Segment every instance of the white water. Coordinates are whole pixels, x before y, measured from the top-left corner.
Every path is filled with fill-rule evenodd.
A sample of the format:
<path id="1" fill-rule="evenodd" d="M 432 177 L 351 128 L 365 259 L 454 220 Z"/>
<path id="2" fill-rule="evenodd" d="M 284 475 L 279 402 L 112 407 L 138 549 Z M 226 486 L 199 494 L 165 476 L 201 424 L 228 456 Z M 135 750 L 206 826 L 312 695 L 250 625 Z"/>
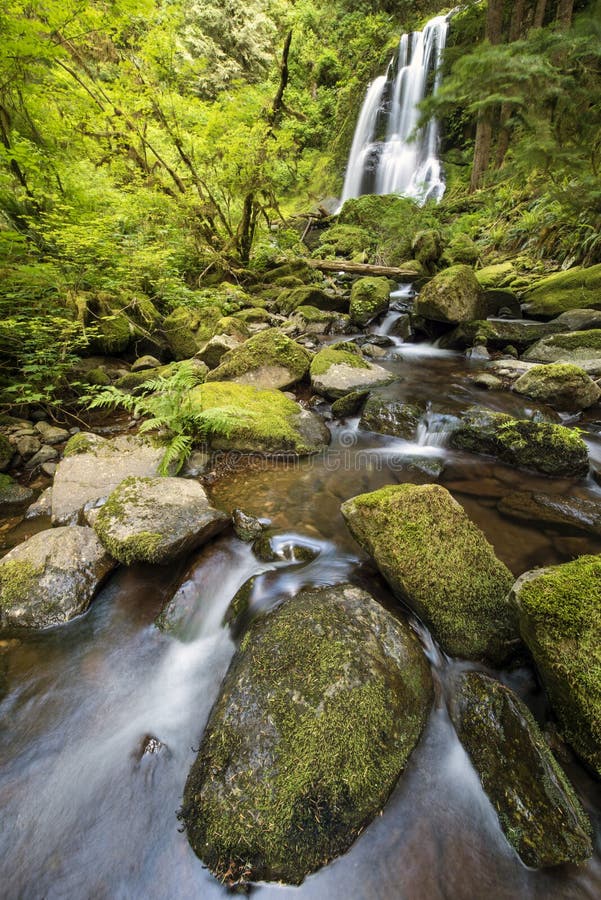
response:
<path id="1" fill-rule="evenodd" d="M 431 20 L 422 32 L 402 35 L 396 62 L 392 62 L 387 75 L 379 77 L 370 85 L 358 121 L 348 163 L 342 201 L 367 193 L 386 194 L 395 193 L 413 198 L 422 204 L 428 199 L 440 200 L 444 193 L 445 184 L 438 154 L 439 128 L 436 119 L 431 119 L 425 128 L 416 131 L 420 114 L 418 106 L 426 98 L 433 73 L 432 94 L 436 93 L 440 84 L 440 66 L 448 32 L 448 16 L 440 16 Z M 379 126 L 386 125 L 384 133 L 378 134 Z"/>

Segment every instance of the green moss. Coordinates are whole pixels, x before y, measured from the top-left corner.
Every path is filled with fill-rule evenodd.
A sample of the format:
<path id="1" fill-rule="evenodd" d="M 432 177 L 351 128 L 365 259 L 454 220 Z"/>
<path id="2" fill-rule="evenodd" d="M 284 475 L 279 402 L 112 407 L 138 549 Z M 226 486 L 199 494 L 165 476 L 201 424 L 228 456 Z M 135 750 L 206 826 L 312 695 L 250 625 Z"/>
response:
<path id="1" fill-rule="evenodd" d="M 601 556 L 584 556 L 570 563 L 533 573 L 515 587 L 522 635 L 532 653 L 560 723 L 562 734 L 578 753 L 601 775 Z"/>
<path id="2" fill-rule="evenodd" d="M 127 349 L 132 335 L 132 327 L 128 318 L 120 313 L 113 313 L 106 316 L 101 316 L 93 322 L 97 333 L 91 343 L 95 352 L 109 355 L 121 353 Z"/>
<path id="3" fill-rule="evenodd" d="M 443 244 L 442 236 L 437 230 L 431 229 L 426 229 L 421 231 L 417 232 L 412 241 L 412 251 L 413 255 L 420 263 L 428 268 L 439 261 L 442 254 Z"/>
<path id="4" fill-rule="evenodd" d="M 15 452 L 14 448 L 8 439 L 2 434 L 0 434 L 0 470 L 7 468 Z"/>
<path id="5" fill-rule="evenodd" d="M 570 309 L 586 308 L 601 309 L 601 264 L 587 268 L 575 268 L 567 271 L 554 274 L 539 281 L 527 294 L 525 298 L 529 315 L 554 317 Z"/>
<path id="6" fill-rule="evenodd" d="M 363 369 L 368 369 L 369 365 L 362 357 L 360 353 L 329 347 L 320 351 L 316 355 L 311 363 L 310 372 L 311 376 L 319 376 L 325 374 L 333 365 L 345 365 L 352 368 Z"/>
<path id="7" fill-rule="evenodd" d="M 545 340 L 546 344 L 566 350 L 576 350 L 584 348 L 594 350 L 601 350 L 601 329 L 591 329 L 586 331 L 561 334 L 553 335 Z"/>
<path id="8" fill-rule="evenodd" d="M 484 267 L 476 271 L 476 278 L 484 289 L 489 289 L 505 287 L 515 276 L 515 269 L 513 263 L 508 261 Z"/>
<path id="9" fill-rule="evenodd" d="M 390 295 L 393 285 L 387 278 L 371 277 L 359 278 L 352 286 L 350 303 L 350 314 L 352 321 L 361 326 L 365 325 L 374 318 L 388 308 Z"/>
<path id="10" fill-rule="evenodd" d="M 298 308 L 304 306 L 312 306 L 318 309 L 329 311 L 336 311 L 342 308 L 343 304 L 342 299 L 328 293 L 319 287 L 304 286 L 288 290 L 282 291 L 279 296 L 277 302 L 277 307 L 279 312 L 284 315 L 290 315 Z"/>
<path id="11" fill-rule="evenodd" d="M 373 248 L 375 241 L 374 236 L 365 229 L 357 226 L 343 225 L 336 225 L 323 232 L 320 242 L 320 246 L 317 255 L 321 258 L 330 258 L 342 257 L 350 259 Z"/>
<path id="12" fill-rule="evenodd" d="M 8 609 L 27 600 L 29 594 L 36 585 L 37 581 L 43 570 L 29 562 L 14 560 L 0 563 L 0 612 L 4 609 Z"/>
<path id="13" fill-rule="evenodd" d="M 182 360 L 190 358 L 195 355 L 208 340 L 214 335 L 217 324 L 223 316 L 221 308 L 216 306 L 205 306 L 199 309 L 190 309 L 186 307 L 178 307 L 164 320 L 163 329 L 171 351 L 176 360 Z"/>
<path id="14" fill-rule="evenodd" d="M 101 509 L 94 524 L 94 529 L 106 550 L 113 558 L 126 565 L 130 565 L 136 562 L 156 563 L 161 559 L 157 551 L 163 539 L 160 533 L 141 531 L 127 537 L 118 539 L 113 536 L 112 529 L 115 523 L 122 523 L 127 521 L 128 500 L 140 504 L 140 492 L 145 483 L 149 485 L 153 479 L 130 476 L 122 481 L 109 497 Z"/>
<path id="15" fill-rule="evenodd" d="M 514 578 L 505 565 L 497 559 L 492 548 L 479 528 L 468 519 L 463 509 L 444 488 L 436 485 L 419 486 L 403 484 L 356 497 L 343 504 L 342 513 L 354 537 L 375 560 L 380 570 L 392 587 L 424 620 L 447 653 L 471 659 L 489 659 L 497 663 L 506 658 L 517 635 L 515 615 L 506 599 Z"/>
<path id="16" fill-rule="evenodd" d="M 444 259 L 448 261 L 451 265 L 459 264 L 476 265 L 480 257 L 480 252 L 478 247 L 474 241 L 466 234 L 462 233 L 457 233 L 451 240 L 444 254 Z"/>
<path id="17" fill-rule="evenodd" d="M 369 395 L 369 391 L 355 391 L 349 393 L 337 400 L 332 405 L 332 415 L 336 418 L 346 418 L 357 414 L 361 409 L 366 400 Z"/>
<path id="18" fill-rule="evenodd" d="M 247 375 L 267 366 L 282 367 L 290 373 L 290 377 L 282 387 L 288 386 L 303 379 L 309 370 L 310 356 L 306 350 L 278 329 L 268 329 L 250 338 L 242 345 L 226 353 L 222 358 L 220 365 L 207 376 L 207 381 L 223 381 Z"/>
<path id="19" fill-rule="evenodd" d="M 85 432 L 81 432 L 74 435 L 69 439 L 64 448 L 63 456 L 68 457 L 89 452 L 97 448 L 99 443 L 103 441 L 103 439 Z"/>
<path id="20" fill-rule="evenodd" d="M 245 636 L 225 683 L 222 697 L 213 712 L 199 755 L 186 784 L 183 815 L 192 845 L 217 876 L 224 879 L 281 879 L 298 884 L 306 874 L 344 850 L 384 803 L 423 728 L 429 702 L 429 676 L 419 649 L 406 636 L 406 681 L 390 666 L 385 666 L 373 644 L 373 638 L 349 621 L 349 612 L 328 593 L 320 603 L 320 592 L 304 592 L 271 614 L 255 622 Z M 245 708 L 252 709 L 251 722 L 244 716 Z M 263 756 L 257 769 L 257 754 Z"/>
<path id="21" fill-rule="evenodd" d="M 250 308 L 244 309 L 237 313 L 233 318 L 240 321 L 244 325 L 249 324 L 268 324 L 271 322 L 272 318 L 271 314 L 265 309 L 259 306 L 255 306 Z"/>
<path id="22" fill-rule="evenodd" d="M 335 319 L 336 315 L 335 313 L 323 311 L 311 306 L 304 306 L 296 308 L 295 315 L 302 317 L 303 320 L 308 323 L 328 323 Z"/>
<path id="23" fill-rule="evenodd" d="M 437 321 L 455 323 L 485 319 L 487 314 L 487 306 L 483 291 L 475 276 L 473 269 L 465 265 L 455 265 L 438 273 L 425 286 L 415 300 L 415 314 Z"/>

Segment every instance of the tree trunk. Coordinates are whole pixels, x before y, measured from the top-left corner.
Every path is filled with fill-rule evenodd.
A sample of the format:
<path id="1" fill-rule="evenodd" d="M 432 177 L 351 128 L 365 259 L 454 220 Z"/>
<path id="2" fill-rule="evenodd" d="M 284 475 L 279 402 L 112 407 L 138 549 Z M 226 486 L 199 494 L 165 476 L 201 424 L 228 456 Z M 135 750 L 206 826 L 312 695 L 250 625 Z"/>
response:
<path id="1" fill-rule="evenodd" d="M 488 168 L 492 144 L 492 118 L 493 114 L 491 110 L 486 110 L 479 115 L 477 123 L 470 191 L 471 194 L 480 187 L 483 177 Z M 501 43 L 503 36 L 503 24 L 504 4 L 503 0 L 489 0 L 486 25 L 486 39 L 493 45 Z"/>
<path id="2" fill-rule="evenodd" d="M 510 129 L 507 124 L 511 114 L 511 104 L 503 103 L 500 115 L 500 127 L 497 145 L 496 166 L 500 169 L 503 165 L 506 154 L 509 147 L 511 135 Z M 525 0 L 518 0 L 514 5 L 510 24 L 509 35 L 509 41 L 513 43 L 523 36 L 524 30 Z"/>
<path id="3" fill-rule="evenodd" d="M 574 4 L 573 0 L 559 0 L 557 11 L 557 20 L 561 28 L 565 30 L 569 29 L 572 23 L 573 9 Z"/>
<path id="4" fill-rule="evenodd" d="M 547 0 L 537 0 L 536 10 L 534 15 L 533 28 L 539 28 L 543 27 L 546 13 L 547 4 Z"/>
<path id="5" fill-rule="evenodd" d="M 323 272 L 330 273 L 345 272 L 345 273 L 361 275 L 380 276 L 402 279 L 406 281 L 413 281 L 420 277 L 414 269 L 405 269 L 398 267 L 393 267 L 349 262 L 345 260 L 328 260 L 306 259 L 307 264 L 311 267 Z"/>

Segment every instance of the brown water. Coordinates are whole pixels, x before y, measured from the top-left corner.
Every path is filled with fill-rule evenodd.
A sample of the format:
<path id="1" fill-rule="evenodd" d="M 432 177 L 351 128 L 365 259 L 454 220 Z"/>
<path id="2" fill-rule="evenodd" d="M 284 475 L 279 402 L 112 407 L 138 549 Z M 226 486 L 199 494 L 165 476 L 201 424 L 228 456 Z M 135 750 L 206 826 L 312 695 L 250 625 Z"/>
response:
<path id="1" fill-rule="evenodd" d="M 227 890 L 216 883 L 190 849 L 176 817 L 187 773 L 209 712 L 236 645 L 222 619 L 237 589 L 251 576 L 257 576 L 251 600 L 251 616 L 307 585 L 335 584 L 352 578 L 365 585 L 399 616 L 408 615 L 392 597 L 345 528 L 338 508 L 343 499 L 388 483 L 430 480 L 408 464 L 415 455 L 445 462 L 439 479 L 464 506 L 514 573 L 601 549 L 597 540 L 566 529 L 515 523 L 497 513 L 498 498 L 513 490 L 534 489 L 601 500 L 595 481 L 552 480 L 513 470 L 485 458 L 450 451 L 445 445 L 445 419 L 477 403 L 523 416 L 536 410 L 516 395 L 482 393 L 468 381 L 475 368 L 458 356 L 403 344 L 385 364 L 401 377 L 389 390 L 392 396 L 429 403 L 417 445 L 356 430 L 356 420 L 332 424 L 333 444 L 325 455 L 293 464 L 268 463 L 234 473 L 213 488 L 215 503 L 229 510 L 236 506 L 270 520 L 276 546 L 304 542 L 320 552 L 312 563 L 258 563 L 247 546 L 228 534 L 177 567 L 119 569 L 84 616 L 63 627 L 17 638 L 19 643 L 0 645 L 0 895 L 4 898 L 225 898 Z M 369 826 L 348 853 L 308 879 L 300 888 L 259 884 L 250 891 L 263 900 L 324 898 L 424 900 L 488 900 L 598 898 L 601 894 L 601 857 L 585 865 L 538 873 L 525 867 L 508 844 L 449 721 L 442 698 L 451 670 L 462 664 L 444 659 L 423 627 L 415 622 L 440 690 L 427 730 L 382 815 Z M 501 675 L 545 721 L 549 713 L 533 672 L 526 667 Z M 568 771 L 600 834 L 601 789 L 575 761 Z M 164 635 L 153 626 L 154 617 L 176 590 L 181 611 L 176 637 Z M 582 422 L 589 432 L 592 460 L 600 459 L 599 422 Z M 142 752 L 150 736 L 159 740 L 158 752 Z"/>

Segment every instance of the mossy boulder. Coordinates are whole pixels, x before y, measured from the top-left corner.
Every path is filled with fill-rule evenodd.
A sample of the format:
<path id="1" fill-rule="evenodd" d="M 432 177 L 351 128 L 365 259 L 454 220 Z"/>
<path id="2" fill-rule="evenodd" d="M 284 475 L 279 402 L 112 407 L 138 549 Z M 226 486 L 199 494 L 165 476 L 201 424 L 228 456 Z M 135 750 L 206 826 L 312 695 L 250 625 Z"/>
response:
<path id="1" fill-rule="evenodd" d="M 421 616 L 445 652 L 455 656 L 499 663 L 509 656 L 518 638 L 517 625 L 514 611 L 507 598 L 514 579 L 506 566 L 495 557 L 494 550 L 478 527 L 469 520 L 463 509 L 442 486 L 401 484 L 356 497 L 342 504 L 342 513 L 353 536 L 373 559 L 395 593 Z"/>
<path id="2" fill-rule="evenodd" d="M 15 449 L 9 440 L 2 434 L 0 434 L 0 472 L 5 472 L 9 467 L 15 452 Z"/>
<path id="3" fill-rule="evenodd" d="M 34 492 L 29 488 L 20 484 L 9 476 L 4 474 L 0 474 L 0 515 L 6 515 L 12 512 L 17 511 L 30 504 L 33 500 Z"/>
<path id="4" fill-rule="evenodd" d="M 575 412 L 588 408 L 597 402 L 601 396 L 601 390 L 588 374 L 574 364 L 555 364 L 536 366 L 520 377 L 512 387 L 515 392 L 548 404 L 559 410 Z"/>
<path id="5" fill-rule="evenodd" d="M 586 268 L 577 267 L 564 272 L 555 273 L 540 280 L 534 286 L 524 297 L 526 304 L 525 308 L 529 316 L 553 317 L 568 310 L 589 308 L 601 310 L 601 264 Z"/>
<path id="6" fill-rule="evenodd" d="M 475 266 L 478 262 L 480 258 L 480 250 L 474 240 L 464 233 L 458 233 L 452 237 L 444 253 L 443 260 L 448 262 L 450 265 L 463 264 L 471 266 Z"/>
<path id="7" fill-rule="evenodd" d="M 601 776 L 601 556 L 584 556 L 563 565 L 527 572 L 516 582 L 512 594 L 519 617 L 521 635 L 531 652 L 559 723 L 562 736 L 586 762 Z"/>
<path id="8" fill-rule="evenodd" d="M 356 347 L 349 345 L 349 349 L 344 349 L 340 346 L 325 348 L 315 355 L 311 364 L 310 371 L 312 388 L 317 393 L 329 399 L 336 400 L 352 392 L 370 389 L 388 383 L 395 378 L 390 372 L 381 367 L 366 361 Z"/>
<path id="9" fill-rule="evenodd" d="M 7 626 L 42 628 L 64 623 L 85 611 L 98 587 L 115 564 L 90 528 L 73 526 L 56 528 L 39 532 L 9 552 L 0 562 L 0 625 Z"/>
<path id="10" fill-rule="evenodd" d="M 517 419 L 502 413 L 494 413 L 484 410 L 474 410 L 465 415 L 451 437 L 451 443 L 455 448 L 494 456 L 506 463 L 520 468 L 531 469 L 547 475 L 582 477 L 588 473 L 589 463 L 587 446 L 577 430 L 558 425 Z"/>
<path id="11" fill-rule="evenodd" d="M 501 263 L 493 264 L 482 268 L 476 271 L 476 277 L 481 286 L 486 290 L 506 287 L 510 285 L 516 275 L 515 265 L 511 262 L 507 261 Z"/>
<path id="12" fill-rule="evenodd" d="M 418 260 L 429 272 L 441 258 L 443 250 L 443 241 L 441 233 L 434 229 L 425 229 L 416 233 L 413 239 L 411 246 L 413 257 Z"/>
<path id="13" fill-rule="evenodd" d="M 192 390 L 190 396 L 193 406 L 200 412 L 210 411 L 214 421 L 219 420 L 223 422 L 221 429 L 216 429 L 208 441 L 213 449 L 289 456 L 306 455 L 321 451 L 326 447 L 330 439 L 329 431 L 319 416 L 307 410 L 277 390 L 262 390 L 250 385 L 244 385 L 233 382 L 211 382 Z"/>
<path id="14" fill-rule="evenodd" d="M 369 397 L 364 406 L 359 424 L 361 429 L 392 436 L 403 438 L 407 440 L 414 440 L 416 436 L 417 426 L 425 409 L 418 404 L 397 400 L 374 394 Z"/>
<path id="15" fill-rule="evenodd" d="M 239 346 L 224 354 L 218 367 L 207 376 L 207 381 L 233 381 L 239 384 L 247 384 L 262 388 L 285 389 L 299 382 L 308 374 L 311 360 L 309 353 L 302 347 L 278 329 L 268 329 L 250 338 Z"/>
<path id="16" fill-rule="evenodd" d="M 498 815 L 501 828 L 526 866 L 537 868 L 584 862 L 593 855 L 591 825 L 568 779 L 556 761 L 531 713 L 526 706 L 510 689 L 481 673 L 468 671 L 459 677 L 451 706 L 452 719 L 459 736 L 477 772 L 483 787 Z"/>
<path id="17" fill-rule="evenodd" d="M 323 311 L 311 306 L 303 306 L 296 309 L 290 320 L 296 332 L 308 334 L 343 334 L 351 331 L 351 324 L 349 316 L 341 313 Z"/>
<path id="18" fill-rule="evenodd" d="M 207 306 L 200 309 L 193 309 L 185 307 L 177 307 L 164 321 L 163 326 L 164 334 L 173 357 L 177 360 L 184 360 L 194 356 L 214 334 L 218 323 L 224 314 L 218 306 Z"/>
<path id="19" fill-rule="evenodd" d="M 203 382 L 209 370 L 206 364 L 200 359 L 196 357 L 194 358 L 170 363 L 150 371 L 135 372 L 131 371 L 117 380 L 115 386 L 121 390 L 125 391 L 134 392 L 143 385 L 152 380 L 164 378 L 170 378 L 178 373 L 183 365 L 191 372 L 199 383 Z"/>
<path id="20" fill-rule="evenodd" d="M 601 329 L 587 329 L 589 330 L 561 333 L 543 338 L 528 349 L 523 356 L 523 360 L 545 363 L 560 362 L 578 365 L 590 374 L 601 374 Z"/>
<path id="21" fill-rule="evenodd" d="M 524 320 L 515 320 L 495 319 L 493 320 L 478 320 L 460 324 L 451 332 L 443 337 L 441 341 L 441 346 L 446 349 L 463 349 L 467 347 L 482 345 L 497 349 L 502 349 L 509 345 L 522 349 L 532 345 L 536 342 L 560 331 L 562 327 L 552 322 L 547 323 Z"/>
<path id="22" fill-rule="evenodd" d="M 109 496 L 94 521 L 94 530 L 109 554 L 122 563 L 129 565 L 138 562 L 165 564 L 190 552 L 205 543 L 225 528 L 230 521 L 229 516 L 211 507 L 205 491 L 196 481 L 179 478 L 142 478 L 130 477 L 123 480 Z"/>
<path id="23" fill-rule="evenodd" d="M 319 248 L 316 255 L 324 259 L 340 257 L 351 260 L 363 254 L 368 254 L 375 242 L 373 234 L 361 227 L 348 225 L 336 225 L 323 232 L 320 239 Z"/>
<path id="24" fill-rule="evenodd" d="M 345 312 L 346 302 L 343 297 L 328 292 L 317 286 L 304 286 L 282 291 L 277 300 L 277 311 L 283 315 L 291 315 L 297 308 L 309 306 L 326 311 Z"/>
<path id="25" fill-rule="evenodd" d="M 210 370 L 217 368 L 226 354 L 238 348 L 242 342 L 238 339 L 232 336 L 225 334 L 217 334 L 211 338 L 197 356 L 207 367 Z"/>
<path id="26" fill-rule="evenodd" d="M 334 418 L 347 418 L 355 415 L 360 412 L 363 405 L 369 395 L 369 391 L 364 390 L 362 391 L 354 391 L 347 394 L 332 403 L 331 411 Z"/>
<path id="27" fill-rule="evenodd" d="M 90 343 L 91 352 L 109 355 L 116 355 L 122 353 L 127 349 L 134 334 L 130 319 L 120 311 L 110 311 L 106 314 L 100 315 L 92 321 L 96 332 Z"/>
<path id="28" fill-rule="evenodd" d="M 391 291 L 395 285 L 388 278 L 372 277 L 364 277 L 358 279 L 353 285 L 351 292 L 350 305 L 350 312 L 351 320 L 360 327 L 364 326 L 377 316 L 388 309 Z"/>
<path id="29" fill-rule="evenodd" d="M 350 585 L 304 591 L 253 623 L 232 663 L 210 717 L 202 743 L 185 787 L 182 814 L 189 840 L 197 855 L 219 879 L 235 883 L 241 881 L 282 881 L 298 885 L 305 876 L 346 851 L 365 826 L 380 812 L 422 733 L 432 701 L 432 686 L 429 668 L 413 632 L 378 605 L 368 593 Z"/>
<path id="30" fill-rule="evenodd" d="M 440 272 L 426 284 L 416 299 L 414 306 L 415 315 L 438 322 L 455 324 L 486 318 L 487 306 L 483 291 L 472 269 L 464 265 L 456 265 Z"/>

